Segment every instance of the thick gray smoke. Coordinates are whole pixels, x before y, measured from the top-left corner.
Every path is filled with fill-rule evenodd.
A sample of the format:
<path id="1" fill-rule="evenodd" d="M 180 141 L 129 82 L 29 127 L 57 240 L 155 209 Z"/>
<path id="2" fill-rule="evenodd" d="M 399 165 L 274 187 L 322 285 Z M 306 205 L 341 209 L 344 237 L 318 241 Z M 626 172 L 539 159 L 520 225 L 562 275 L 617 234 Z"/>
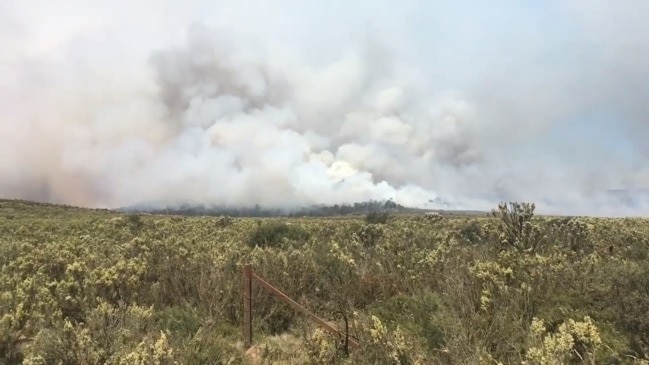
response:
<path id="1" fill-rule="evenodd" d="M 638 189 L 649 186 L 649 102 L 649 28 L 637 7 L 648 8 L 643 2 L 611 8 L 603 1 L 549 3 L 542 9 L 509 4 L 501 9 L 467 2 L 451 6 L 410 4 L 396 12 L 380 2 L 352 9 L 330 4 L 303 8 L 287 1 L 272 9 L 251 1 L 247 9 L 261 8 L 255 15 L 242 15 L 244 5 L 229 4 L 221 18 L 202 18 L 198 2 L 162 14 L 146 12 L 143 21 L 121 19 L 122 13 L 99 1 L 96 8 L 79 8 L 71 1 L 40 18 L 30 13 L 33 2 L 0 5 L 0 46 L 9 51 L 0 58 L 0 103 L 3 113 L 0 126 L 0 196 L 92 206 L 117 207 L 136 204 L 215 204 L 233 206 L 295 207 L 313 204 L 331 204 L 390 198 L 403 205 L 436 208 L 442 200 L 452 208 L 488 209 L 501 200 L 535 201 L 542 212 L 620 215 L 649 213 L 649 194 L 608 193 L 608 189 Z M 153 10 L 155 5 L 140 0 L 132 9 Z M 341 23 L 337 28 L 320 28 L 328 17 Z M 52 24 L 37 31 L 45 18 Z M 280 19 L 292 25 L 281 28 Z"/>

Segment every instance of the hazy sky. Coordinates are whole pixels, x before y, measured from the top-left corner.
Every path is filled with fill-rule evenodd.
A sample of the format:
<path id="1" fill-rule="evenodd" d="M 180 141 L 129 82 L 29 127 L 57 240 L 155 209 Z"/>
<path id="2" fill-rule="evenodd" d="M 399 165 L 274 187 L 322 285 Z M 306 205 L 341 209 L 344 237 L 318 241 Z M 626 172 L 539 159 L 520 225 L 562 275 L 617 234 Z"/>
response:
<path id="1" fill-rule="evenodd" d="M 491 208 L 500 200 L 535 201 L 542 212 L 608 215 L 649 214 L 649 194 L 636 196 L 632 207 L 606 195 L 606 190 L 649 188 L 649 21 L 649 1 L 492 1 L 206 1 L 136 0 L 124 1 L 69 1 L 3 0 L 0 9 L 0 196 L 106 207 L 155 202 L 161 204 L 206 203 L 246 206 L 257 204 L 279 207 L 392 198 L 406 205 L 436 207 L 428 201 L 439 198 L 458 208 Z"/>

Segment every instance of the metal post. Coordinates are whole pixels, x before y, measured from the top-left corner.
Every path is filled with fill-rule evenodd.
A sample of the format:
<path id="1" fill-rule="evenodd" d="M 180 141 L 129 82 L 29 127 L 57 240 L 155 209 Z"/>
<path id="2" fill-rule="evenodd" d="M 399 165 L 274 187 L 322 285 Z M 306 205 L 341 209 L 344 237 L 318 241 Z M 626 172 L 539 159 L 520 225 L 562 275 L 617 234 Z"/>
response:
<path id="1" fill-rule="evenodd" d="M 260 286 L 277 298 L 293 307 L 295 310 L 300 311 L 320 326 L 330 332 L 345 338 L 346 343 L 355 348 L 359 348 L 359 343 L 355 340 L 349 337 L 349 324 L 345 318 L 346 326 L 345 333 L 342 333 L 332 326 L 293 300 L 281 291 L 270 284 L 260 277 L 253 273 L 251 264 L 245 264 L 243 268 L 244 291 L 243 295 L 244 303 L 243 332 L 245 350 L 252 348 L 252 284 L 253 280 Z"/>
<path id="2" fill-rule="evenodd" d="M 288 304 L 296 310 L 301 312 L 307 316 L 313 321 L 325 329 L 340 336 L 347 336 L 343 334 L 335 328 L 323 320 L 318 317 L 307 309 L 293 300 L 285 294 L 255 274 L 251 273 L 252 279 L 263 288 L 282 301 Z M 348 337 L 348 340 L 352 347 L 358 348 L 359 346 L 358 342 Z"/>
<path id="3" fill-rule="evenodd" d="M 244 345 L 246 349 L 250 348 L 252 345 L 252 268 L 250 264 L 245 264 L 243 269 L 244 289 L 243 297 L 244 301 L 243 335 L 244 339 Z"/>

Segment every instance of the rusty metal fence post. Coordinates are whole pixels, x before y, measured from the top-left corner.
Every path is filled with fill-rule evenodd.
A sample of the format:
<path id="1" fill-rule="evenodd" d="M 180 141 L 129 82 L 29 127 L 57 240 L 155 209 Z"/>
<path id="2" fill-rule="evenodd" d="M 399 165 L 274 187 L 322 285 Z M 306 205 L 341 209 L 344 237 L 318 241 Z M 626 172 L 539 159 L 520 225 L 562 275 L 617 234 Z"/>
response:
<path id="1" fill-rule="evenodd" d="M 244 305 L 243 331 L 244 341 L 244 345 L 246 349 L 250 348 L 252 345 L 252 268 L 250 264 L 246 264 L 243 269 L 244 291 L 243 295 Z"/>
<path id="2" fill-rule="evenodd" d="M 340 332 L 334 327 L 308 310 L 308 309 L 296 302 L 281 291 L 260 277 L 253 273 L 251 264 L 245 264 L 243 268 L 244 290 L 243 296 L 244 302 L 243 333 L 245 349 L 249 349 L 252 345 L 252 282 L 254 281 L 262 287 L 266 291 L 285 303 L 289 305 L 295 310 L 304 314 L 312 321 L 324 329 L 345 339 L 346 346 L 348 344 L 355 348 L 359 348 L 359 343 L 355 340 L 349 337 L 348 328 L 346 322 L 346 329 L 345 333 Z"/>

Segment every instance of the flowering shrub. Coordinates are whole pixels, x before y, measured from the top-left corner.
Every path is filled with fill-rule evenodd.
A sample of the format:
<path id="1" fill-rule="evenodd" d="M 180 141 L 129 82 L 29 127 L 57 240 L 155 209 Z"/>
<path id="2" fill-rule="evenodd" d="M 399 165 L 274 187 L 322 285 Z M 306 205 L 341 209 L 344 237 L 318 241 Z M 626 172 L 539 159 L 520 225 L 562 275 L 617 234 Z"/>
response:
<path id="1" fill-rule="evenodd" d="M 242 266 L 250 262 L 255 272 L 360 343 L 360 349 L 345 349 L 338 338 L 304 325 L 305 318 L 255 285 L 253 289 L 255 360 L 262 363 L 403 364 L 553 364 L 642 364 L 649 356 L 649 220 L 636 219 L 555 218 L 534 216 L 533 204 L 501 204 L 491 217 L 455 217 L 394 216 L 383 224 L 369 224 L 358 218 L 282 218 L 259 220 L 246 218 L 134 215 L 5 201 L 0 212 L 0 364 L 242 364 L 251 359 L 242 347 Z"/>

